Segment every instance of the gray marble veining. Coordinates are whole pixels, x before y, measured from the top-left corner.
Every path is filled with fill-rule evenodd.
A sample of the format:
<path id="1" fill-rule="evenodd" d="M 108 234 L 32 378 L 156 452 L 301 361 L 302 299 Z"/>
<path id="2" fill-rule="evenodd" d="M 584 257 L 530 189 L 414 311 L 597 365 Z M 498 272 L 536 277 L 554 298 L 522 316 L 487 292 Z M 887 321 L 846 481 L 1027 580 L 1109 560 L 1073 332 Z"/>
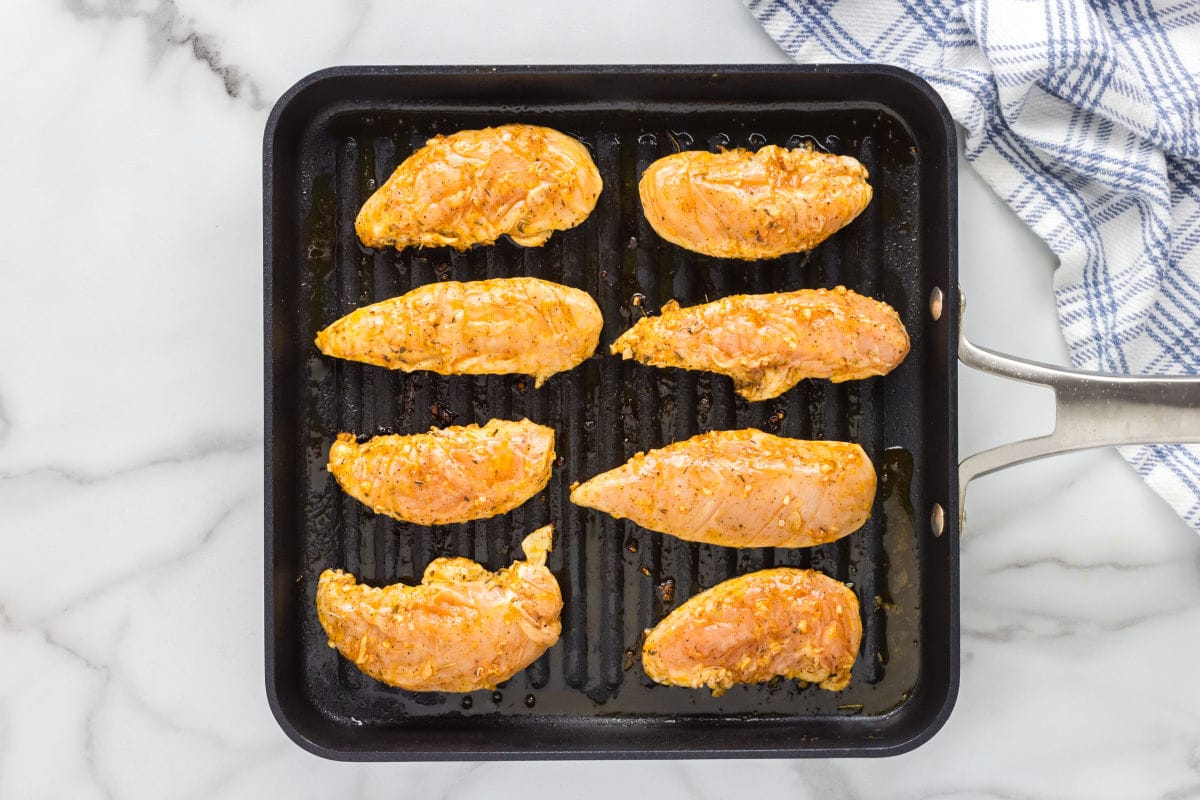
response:
<path id="1" fill-rule="evenodd" d="M 223 58 L 216 37 L 198 30 L 190 17 L 185 17 L 174 0 L 160 0 L 153 4 L 143 4 L 121 0 L 105 0 L 99 3 L 87 0 L 64 0 L 64 7 L 79 20 L 117 22 L 133 19 L 140 20 L 144 25 L 153 60 L 160 60 L 169 48 L 182 48 L 219 79 L 230 98 L 245 98 L 255 110 L 263 109 L 266 104 L 257 85 L 238 66 L 227 63 Z"/>
<path id="2" fill-rule="evenodd" d="M 270 715 L 263 692 L 261 413 L 261 135 L 273 99 L 307 72 L 336 63 L 775 62 L 785 60 L 736 0 L 582 4 L 336 0 L 301 4 L 182 0 L 17 0 L 0 10 L 0 170 L 8 189 L 0 199 L 0 276 L 0 794 L 0 798 L 326 797 L 610 797 L 653 792 L 663 798 L 725 798 L 752 790 L 799 798 L 1200 798 L 1200 542 L 1111 450 L 1076 454 L 990 476 L 972 487 L 962 559 L 963 677 L 958 705 L 945 729 L 923 748 L 897 759 L 825 762 L 682 762 L 354 765 L 320 761 L 288 742 Z M 960 192 L 961 280 L 972 301 L 967 331 L 980 345 L 1063 364 L 1051 286 L 1053 257 L 963 165 Z M 1043 429 L 1052 417 L 1043 394 L 963 370 L 961 385 L 963 453 Z"/>

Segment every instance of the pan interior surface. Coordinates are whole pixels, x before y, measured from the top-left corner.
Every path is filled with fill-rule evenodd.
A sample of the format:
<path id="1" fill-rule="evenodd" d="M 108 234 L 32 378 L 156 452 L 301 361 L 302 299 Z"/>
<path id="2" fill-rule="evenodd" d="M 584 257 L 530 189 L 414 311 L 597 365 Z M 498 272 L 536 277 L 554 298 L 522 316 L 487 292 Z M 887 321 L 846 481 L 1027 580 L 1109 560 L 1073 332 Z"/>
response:
<path id="1" fill-rule="evenodd" d="M 913 121 L 915 101 L 881 75 L 822 71 L 605 73 L 489 72 L 482 70 L 419 75 L 399 70 L 331 72 L 280 102 L 267 138 L 267 637 L 269 694 L 283 727 L 309 749 L 337 758 L 566 757 L 613 755 L 871 754 L 910 746 L 947 714 L 957 679 L 957 533 L 933 538 L 927 520 L 934 502 L 954 511 L 953 308 L 935 321 L 927 305 L 933 287 L 954 298 L 952 199 L 944 196 L 949 147 Z M 681 541 L 569 504 L 569 487 L 644 451 L 709 430 L 745 426 L 798 438 L 859 441 L 877 466 L 880 487 L 869 523 L 839 542 L 813 548 L 739 550 Z M 493 691 L 466 694 L 405 692 L 369 679 L 329 647 L 314 612 L 315 579 L 325 568 L 343 568 L 369 584 L 415 583 L 430 560 L 463 555 L 496 570 L 519 557 L 523 535 L 550 521 L 557 531 L 549 563 L 565 594 L 562 639 L 528 669 Z M 373 250 L 359 245 L 353 228 L 357 210 L 403 159 L 435 134 L 512 122 L 548 125 L 584 141 L 606 186 L 591 217 L 537 249 L 505 241 L 460 253 L 450 249 Z M 912 338 L 912 353 L 888 376 L 839 384 L 806 380 L 776 400 L 747 404 L 724 376 L 643 366 L 608 354 L 608 344 L 639 318 L 673 299 L 687 306 L 727 295 L 840 285 L 896 307 Z M 312 344 L 316 331 L 353 309 L 434 281 L 536 276 L 586 290 L 599 303 L 606 322 L 596 355 L 536 390 L 529 377 L 408 374 L 322 357 Z M 689 597 L 730 577 L 774 565 L 815 568 L 852 586 L 863 610 L 864 638 L 849 688 L 837 693 L 784 680 L 735 688 L 724 694 L 655 685 L 641 670 L 642 633 Z M 809 253 L 758 263 L 724 261 L 690 253 L 659 239 L 641 214 L 636 181 L 651 161 L 682 149 L 758 148 L 766 144 L 814 147 L 859 158 L 869 171 L 875 199 L 854 222 Z M 375 515 L 340 490 L 325 466 L 330 444 L 339 431 L 413 433 L 496 418 L 532 420 L 555 428 L 558 460 L 546 490 L 510 514 L 466 524 L 423 528 Z"/>

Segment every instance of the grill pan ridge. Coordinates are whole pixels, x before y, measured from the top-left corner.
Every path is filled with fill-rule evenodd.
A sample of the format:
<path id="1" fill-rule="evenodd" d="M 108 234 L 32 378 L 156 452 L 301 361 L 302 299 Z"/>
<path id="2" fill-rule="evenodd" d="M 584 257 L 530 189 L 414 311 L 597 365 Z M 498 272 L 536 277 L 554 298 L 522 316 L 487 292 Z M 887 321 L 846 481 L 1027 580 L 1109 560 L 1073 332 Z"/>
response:
<path id="1" fill-rule="evenodd" d="M 935 321 L 926 307 L 934 286 L 956 299 L 954 131 L 940 102 L 920 80 L 891 67 L 336 68 L 309 76 L 279 101 L 268 123 L 264 151 L 266 442 L 266 645 L 268 698 L 284 730 L 306 748 L 328 757 L 352 760 L 522 758 L 879 755 L 904 751 L 930 736 L 948 714 L 958 685 L 957 529 L 935 539 L 925 521 L 934 502 L 957 521 L 955 375 L 956 301 Z M 839 542 L 808 549 L 734 549 L 684 542 L 569 504 L 569 487 L 644 451 L 711 429 L 757 427 L 791 437 L 858 441 L 880 472 L 880 488 L 869 523 Z M 549 564 L 564 590 L 561 642 L 493 693 L 410 693 L 371 680 L 328 647 L 314 610 L 316 578 L 324 568 L 341 567 L 369 584 L 416 583 L 429 560 L 444 555 L 465 555 L 494 570 L 513 561 L 524 535 L 550 521 L 557 530 Z M 358 244 L 353 223 L 360 205 L 406 156 L 435 134 L 518 121 L 549 125 L 582 140 L 592 154 L 606 185 L 595 210 L 585 223 L 529 250 L 506 241 L 460 253 L 447 248 L 374 251 Z M 893 304 L 911 333 L 913 351 L 889 376 L 840 384 L 807 380 L 776 400 L 750 404 L 736 396 L 727 377 L 643 366 L 608 354 L 608 344 L 639 317 L 676 298 L 685 306 L 733 294 L 841 285 Z M 528 377 L 407 374 L 320 356 L 312 343 L 316 331 L 353 309 L 434 282 L 526 275 L 585 289 L 599 304 L 606 321 L 596 356 L 536 390 Z M 863 609 L 864 639 L 848 690 L 833 693 L 787 681 L 736 687 L 724 695 L 655 685 L 640 669 L 640 634 L 689 597 L 729 577 L 772 566 L 813 567 L 852 585 Z M 815 146 L 859 158 L 870 172 L 875 198 L 859 218 L 810 253 L 750 265 L 692 254 L 657 238 L 640 212 L 636 180 L 651 161 L 678 150 L 768 145 Z M 342 492 L 325 469 L 329 445 L 338 431 L 417 433 L 436 425 L 482 423 L 493 417 L 532 420 L 555 428 L 558 460 L 546 491 L 507 515 L 460 525 L 419 527 L 374 514 Z"/>

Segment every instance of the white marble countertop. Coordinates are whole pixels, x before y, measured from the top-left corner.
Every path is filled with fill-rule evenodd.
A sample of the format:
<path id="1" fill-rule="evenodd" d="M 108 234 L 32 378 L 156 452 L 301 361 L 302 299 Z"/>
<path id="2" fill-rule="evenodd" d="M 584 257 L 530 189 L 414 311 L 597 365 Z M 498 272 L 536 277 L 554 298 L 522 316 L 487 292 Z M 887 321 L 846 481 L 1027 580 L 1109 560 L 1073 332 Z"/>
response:
<path id="1" fill-rule="evenodd" d="M 343 63 L 496 63 L 781 62 L 784 58 L 736 0 L 565 2 L 390 2 L 243 3 L 236 0 L 14 0 L 0 12 L 0 177 L 0 275 L 0 798 L 312 797 L 561 797 L 627 796 L 651 785 L 657 797 L 725 797 L 747 788 L 805 798 L 1200 798 L 1200 542 L 1111 450 L 1062 457 L 985 478 L 973 488 L 962 552 L 962 687 L 955 712 L 935 739 L 908 755 L 885 760 L 361 765 L 326 762 L 295 747 L 271 718 L 264 695 L 262 618 L 261 135 L 269 106 L 294 81 L 316 68 Z M 1019 355 L 1065 362 L 1050 289 L 1054 258 L 963 164 L 960 195 L 961 281 L 971 301 L 966 328 L 978 342 Z M 963 371 L 961 399 L 963 453 L 1051 426 L 1048 395 Z"/>

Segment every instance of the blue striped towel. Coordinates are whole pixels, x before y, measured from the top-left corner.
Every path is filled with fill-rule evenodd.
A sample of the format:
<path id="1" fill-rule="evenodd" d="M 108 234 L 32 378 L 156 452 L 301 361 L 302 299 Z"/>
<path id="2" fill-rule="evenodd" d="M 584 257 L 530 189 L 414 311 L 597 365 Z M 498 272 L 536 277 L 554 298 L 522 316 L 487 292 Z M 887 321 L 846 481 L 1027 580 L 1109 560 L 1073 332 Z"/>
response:
<path id="1" fill-rule="evenodd" d="M 1061 259 L 1054 282 L 1058 312 L 1073 363 L 1080 368 L 1120 373 L 1200 374 L 1200 0 L 1032 0 L 961 0 L 957 3 L 913 0 L 745 0 L 770 37 L 799 62 L 881 62 L 901 66 L 922 76 L 939 92 L 966 134 L 966 157 L 982 177 Z M 1123 455 L 1196 531 L 1200 531 L 1200 446 L 1171 445 L 1122 448 Z"/>

